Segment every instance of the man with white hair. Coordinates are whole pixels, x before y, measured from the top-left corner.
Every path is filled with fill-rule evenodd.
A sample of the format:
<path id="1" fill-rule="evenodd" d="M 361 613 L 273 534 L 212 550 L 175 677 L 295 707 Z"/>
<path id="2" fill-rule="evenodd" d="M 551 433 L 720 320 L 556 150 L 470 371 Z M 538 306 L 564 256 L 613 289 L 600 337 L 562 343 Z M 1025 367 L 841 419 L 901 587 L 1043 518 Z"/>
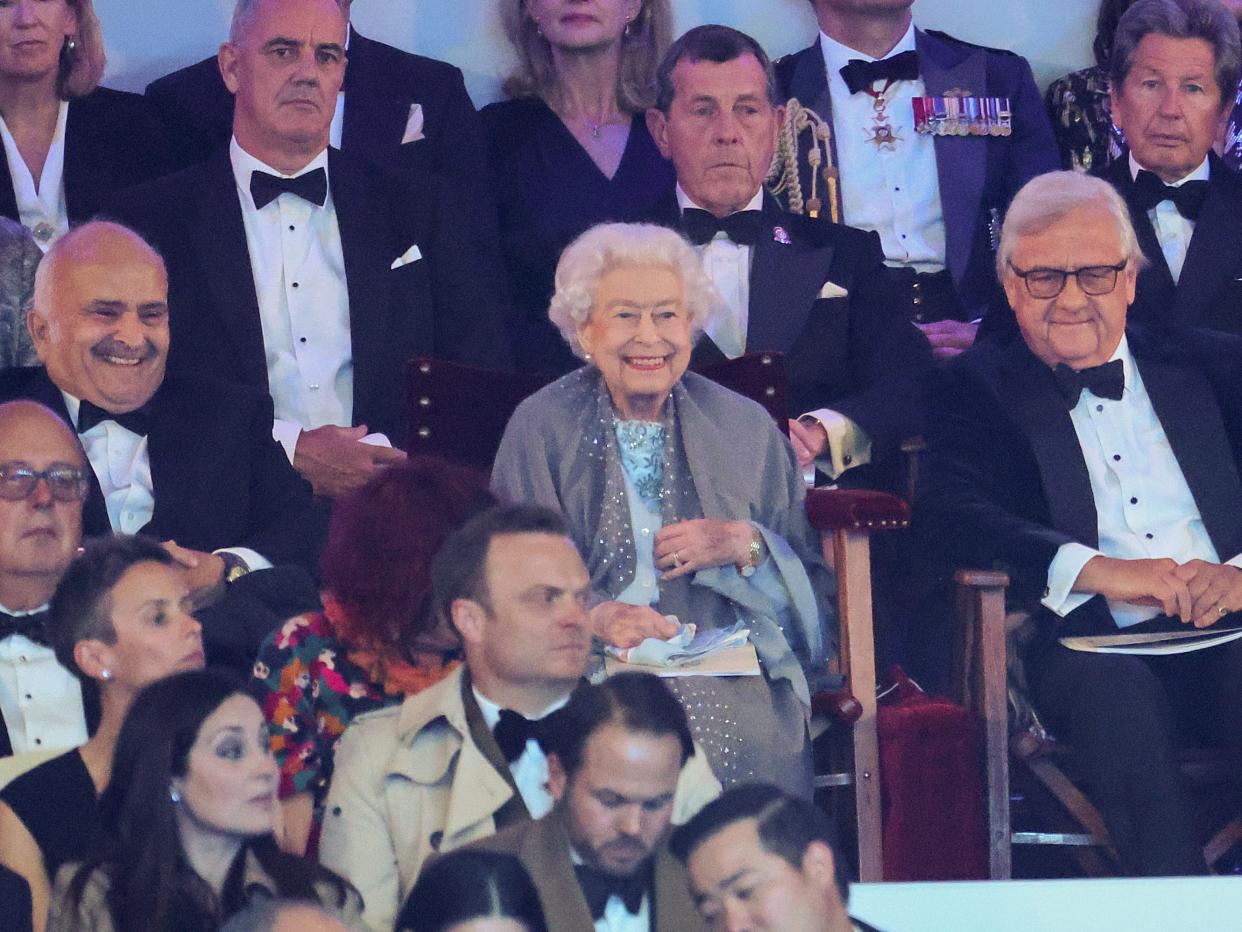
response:
<path id="1" fill-rule="evenodd" d="M 1242 376 L 1239 345 L 1228 337 L 1190 332 L 1157 340 L 1126 320 L 1143 259 L 1124 201 L 1105 181 L 1061 171 L 1032 180 L 1013 199 L 1000 242 L 997 268 L 1021 333 L 1008 344 L 984 340 L 947 369 L 933 391 L 927 458 L 920 501 L 921 521 L 953 565 L 998 565 L 1011 575 L 1011 599 L 1036 613 L 1037 633 L 1025 651 L 1026 671 L 1036 704 L 1052 728 L 1072 743 L 1127 874 L 1201 874 L 1206 866 L 1174 752 L 1187 739 L 1242 747 L 1242 642 L 1160 657 L 1075 652 L 1057 640 L 1072 635 L 1229 627 L 1242 617 L 1242 480 Z"/>

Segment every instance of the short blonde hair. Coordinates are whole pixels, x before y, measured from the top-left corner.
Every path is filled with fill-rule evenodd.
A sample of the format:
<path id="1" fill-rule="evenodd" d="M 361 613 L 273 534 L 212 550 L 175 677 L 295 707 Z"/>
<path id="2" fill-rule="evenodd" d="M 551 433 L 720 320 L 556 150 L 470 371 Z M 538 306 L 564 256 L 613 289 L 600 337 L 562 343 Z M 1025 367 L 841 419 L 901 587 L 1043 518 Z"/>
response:
<path id="1" fill-rule="evenodd" d="M 1022 187 L 1012 200 L 1004 219 L 996 261 L 998 277 L 1004 279 L 1018 239 L 1023 236 L 1037 235 L 1055 224 L 1080 207 L 1093 205 L 1105 208 L 1113 217 L 1126 259 L 1134 262 L 1137 269 L 1147 264 L 1137 239 L 1125 201 L 1112 185 L 1101 179 L 1075 171 L 1056 171 L 1037 176 Z"/>
<path id="2" fill-rule="evenodd" d="M 67 100 L 87 95 L 97 88 L 102 78 L 106 63 L 106 58 L 101 27 L 93 6 L 93 0 L 65 0 L 79 22 L 77 32 L 74 38 L 75 48 L 71 52 L 67 46 L 61 51 L 58 90 L 60 98 Z"/>
<path id="3" fill-rule="evenodd" d="M 685 305 L 690 314 L 692 335 L 696 338 L 722 310 L 722 298 L 704 271 L 698 252 L 674 230 L 655 225 L 611 223 L 598 225 L 586 231 L 565 249 L 558 264 L 555 277 L 555 291 L 549 307 L 549 317 L 576 356 L 585 359 L 586 355 L 578 338 L 578 331 L 588 323 L 594 310 L 600 281 L 608 273 L 620 267 L 649 266 L 667 268 L 679 277 L 683 285 Z"/>
<path id="4" fill-rule="evenodd" d="M 629 113 L 642 112 L 654 103 L 656 70 L 671 41 L 672 12 L 669 0 L 642 0 L 639 12 L 622 37 L 621 61 L 618 75 L 617 100 L 622 110 Z M 517 69 L 505 80 L 502 90 L 510 97 L 538 97 L 548 101 L 557 95 L 557 80 L 550 45 L 528 13 L 525 0 L 500 0 L 500 13 L 505 34 L 518 57 Z"/>

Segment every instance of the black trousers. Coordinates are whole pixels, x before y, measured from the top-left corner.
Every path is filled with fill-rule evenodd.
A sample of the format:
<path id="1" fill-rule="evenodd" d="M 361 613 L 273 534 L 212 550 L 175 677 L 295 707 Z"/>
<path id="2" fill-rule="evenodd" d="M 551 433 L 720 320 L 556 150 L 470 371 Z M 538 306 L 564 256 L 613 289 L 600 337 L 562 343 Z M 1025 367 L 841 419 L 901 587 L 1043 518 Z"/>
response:
<path id="1" fill-rule="evenodd" d="M 1242 747 L 1242 641 L 1185 654 L 1156 657 L 1075 652 L 1055 644 L 1028 659 L 1027 670 L 1035 701 L 1050 729 L 1070 743 L 1087 782 L 1090 797 L 1099 809 L 1111 835 L 1124 872 L 1138 876 L 1203 874 L 1206 869 L 1202 853 L 1202 836 L 1178 762 L 1178 749 L 1192 746 Z"/>

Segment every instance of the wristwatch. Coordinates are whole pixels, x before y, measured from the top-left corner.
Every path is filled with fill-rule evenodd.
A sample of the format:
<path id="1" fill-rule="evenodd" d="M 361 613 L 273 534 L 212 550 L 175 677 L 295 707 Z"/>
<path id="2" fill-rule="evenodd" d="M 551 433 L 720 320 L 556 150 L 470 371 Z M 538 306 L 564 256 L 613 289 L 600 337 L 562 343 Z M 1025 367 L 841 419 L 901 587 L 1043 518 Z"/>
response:
<path id="1" fill-rule="evenodd" d="M 748 578 L 753 576 L 765 556 L 763 538 L 758 529 L 752 528 L 751 537 L 747 560 L 741 564 L 737 565 L 737 569 L 742 576 Z"/>
<path id="2" fill-rule="evenodd" d="M 244 576 L 250 572 L 250 568 L 243 558 L 234 553 L 222 550 L 218 555 L 224 563 L 224 570 L 223 579 L 225 583 L 231 583 Z"/>

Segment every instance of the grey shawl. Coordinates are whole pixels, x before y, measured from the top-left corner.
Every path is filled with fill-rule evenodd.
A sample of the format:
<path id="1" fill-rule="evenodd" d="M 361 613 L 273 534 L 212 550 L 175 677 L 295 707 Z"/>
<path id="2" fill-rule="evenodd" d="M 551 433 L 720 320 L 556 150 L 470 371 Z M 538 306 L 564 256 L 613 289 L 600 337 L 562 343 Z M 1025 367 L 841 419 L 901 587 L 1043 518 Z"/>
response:
<path id="1" fill-rule="evenodd" d="M 752 521 L 759 526 L 790 598 L 791 627 L 781 630 L 768 600 L 734 572 L 718 567 L 697 572 L 687 586 L 662 588 L 659 609 L 714 626 L 726 626 L 742 616 L 751 628 L 752 640 L 771 679 L 787 678 L 802 703 L 810 704 L 805 669 L 819 681 L 828 647 L 825 621 L 834 618 L 830 597 L 835 584 L 820 555 L 819 539 L 805 518 L 803 480 L 788 442 L 763 407 L 697 374 L 687 373 L 674 388 L 666 415 L 674 435 L 665 452 L 680 488 L 674 517 Z M 493 467 L 492 487 L 502 499 L 542 503 L 563 512 L 597 590 L 614 597 L 633 579 L 635 556 L 623 486 L 616 482 L 619 471 L 610 409 L 598 370 L 586 366 L 554 382 L 521 403 L 508 424 Z M 616 535 L 605 531 L 620 522 L 626 533 Z"/>
<path id="2" fill-rule="evenodd" d="M 33 295 L 35 272 L 43 254 L 31 234 L 21 225 L 7 218 L 0 217 L 0 368 L 31 366 L 39 363 L 26 324 L 26 317 L 31 308 Z"/>

